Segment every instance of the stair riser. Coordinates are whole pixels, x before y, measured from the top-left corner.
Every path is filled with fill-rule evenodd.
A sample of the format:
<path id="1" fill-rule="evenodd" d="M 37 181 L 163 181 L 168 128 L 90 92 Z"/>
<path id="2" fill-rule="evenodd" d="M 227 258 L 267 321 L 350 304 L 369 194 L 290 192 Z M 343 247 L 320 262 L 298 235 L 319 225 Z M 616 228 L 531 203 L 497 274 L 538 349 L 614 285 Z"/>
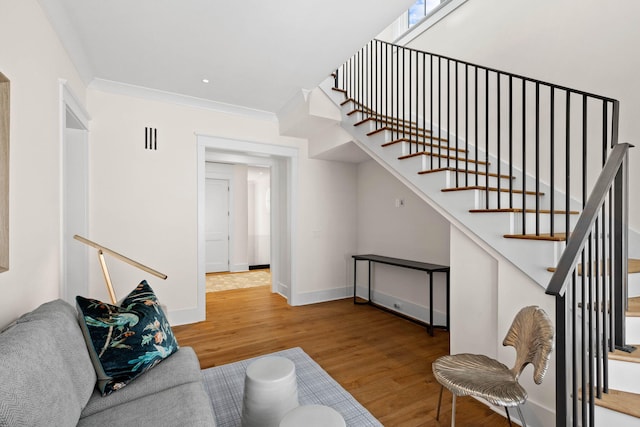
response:
<path id="1" fill-rule="evenodd" d="M 469 186 L 487 186 L 487 179 L 489 187 L 494 187 L 507 188 L 509 187 L 509 179 L 490 176 L 468 172 L 460 172 L 446 171 L 446 183 L 446 188 L 451 188 Z M 475 171 L 475 165 L 469 164 L 469 171 Z M 479 169 L 484 171 L 484 166 Z M 457 181 L 455 180 L 457 175 Z"/>
<path id="2" fill-rule="evenodd" d="M 640 273 L 635 273 L 637 274 L 629 274 L 628 279 L 628 289 L 629 297 L 633 297 L 640 296 Z"/>
<path id="3" fill-rule="evenodd" d="M 535 213 L 476 213 L 476 215 L 485 215 L 494 217 L 496 230 L 503 234 L 532 234 L 536 233 L 536 217 Z M 540 234 L 549 234 L 551 231 L 551 216 L 548 214 L 540 214 L 538 229 Z M 564 233 L 565 229 L 564 216 L 560 215 L 555 215 L 554 230 L 555 233 Z M 577 215 L 572 215 L 570 226 L 572 229 L 577 221 Z M 526 222 L 523 228 L 523 214 Z"/>
<path id="4" fill-rule="evenodd" d="M 640 394 L 640 363 L 635 363 L 616 360 L 609 360 L 609 387 L 612 389 Z"/>
<path id="5" fill-rule="evenodd" d="M 523 198 L 526 198 L 526 207 L 528 208 L 535 209 L 535 195 L 526 195 L 514 193 L 510 195 L 509 193 L 503 192 L 489 191 L 487 196 L 487 192 L 483 190 L 473 190 L 478 194 L 474 197 L 475 203 L 473 209 L 477 209 L 494 208 L 505 208 L 512 207 L 521 208 L 523 205 Z M 542 204 L 540 208 L 544 208 Z"/>
<path id="6" fill-rule="evenodd" d="M 640 317 L 626 317 L 626 339 L 627 343 L 640 343 Z M 640 379 L 640 376 L 635 378 Z"/>
<path id="7" fill-rule="evenodd" d="M 595 414 L 595 421 L 592 425 L 607 427 L 613 426 L 624 427 L 640 427 L 640 419 L 625 414 L 600 407 L 596 407 Z"/>

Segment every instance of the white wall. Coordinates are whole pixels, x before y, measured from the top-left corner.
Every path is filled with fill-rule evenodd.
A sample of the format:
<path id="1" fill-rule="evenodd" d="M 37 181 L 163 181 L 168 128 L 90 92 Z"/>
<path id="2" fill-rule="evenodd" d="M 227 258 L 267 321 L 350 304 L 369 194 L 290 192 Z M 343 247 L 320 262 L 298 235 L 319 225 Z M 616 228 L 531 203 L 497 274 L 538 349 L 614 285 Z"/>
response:
<path id="1" fill-rule="evenodd" d="M 88 93 L 89 105 L 93 119 L 91 137 L 92 151 L 91 156 L 91 234 L 93 239 L 168 274 L 167 282 L 149 278 L 151 285 L 172 313 L 193 310 L 197 304 L 196 155 L 196 133 L 233 139 L 300 147 L 298 181 L 290 184 L 297 186 L 299 201 L 292 223 L 296 233 L 297 265 L 293 281 L 300 296 L 299 304 L 345 295 L 347 259 L 356 250 L 355 211 L 356 171 L 352 164 L 307 159 L 306 143 L 301 139 L 279 137 L 277 122 L 148 100 L 90 89 Z M 117 295 L 126 294 L 145 274 L 115 262 L 112 268 Z M 158 127 L 158 151 L 144 150 L 144 126 Z M 94 276 L 91 287 L 96 296 L 105 296 L 100 276 Z"/>
<path id="2" fill-rule="evenodd" d="M 372 160 L 358 164 L 358 254 L 375 254 L 445 265 L 449 265 L 449 223 L 426 203 L 376 162 Z M 401 312 L 424 321 L 429 320 L 428 309 L 429 302 L 428 279 L 427 273 L 390 266 L 375 264 L 374 299 L 381 304 L 392 307 L 395 302 L 401 305 Z M 438 324 L 444 324 L 446 320 L 446 283 L 444 274 L 434 273 L 434 321 Z M 368 275 L 366 262 L 358 262 L 358 280 L 359 294 L 365 296 Z M 403 200 L 404 207 L 396 207 L 397 199 Z"/>
<path id="3" fill-rule="evenodd" d="M 61 271 L 61 250 L 60 231 L 61 223 L 60 114 L 59 79 L 64 78 L 81 103 L 85 96 L 85 87 L 38 4 L 35 0 L 0 0 L 0 71 L 11 80 L 10 145 L 10 270 L 0 275 L 0 327 L 42 303 L 58 297 Z"/>
<path id="4" fill-rule="evenodd" d="M 554 298 L 545 294 L 535 282 L 528 278 L 509 262 L 493 251 L 483 243 L 470 238 L 467 234 L 451 225 L 451 324 L 450 347 L 451 354 L 464 353 L 484 354 L 497 359 L 511 368 L 515 361 L 515 350 L 511 347 L 503 347 L 502 342 L 517 312 L 525 306 L 534 305 L 540 306 L 555 323 L 555 313 Z M 549 369 L 541 385 L 536 385 L 533 380 L 533 371 L 531 365 L 524 369 L 519 381 L 527 391 L 529 396 L 523 410 L 527 425 L 534 427 L 541 427 L 555 425 L 555 353 L 553 353 Z M 504 414 L 503 409 L 493 408 Z"/>
<path id="5" fill-rule="evenodd" d="M 249 266 L 256 265 L 265 265 L 270 263 L 270 199 L 271 187 L 270 169 L 265 167 L 249 167 L 248 198 L 248 259 Z"/>
<path id="6" fill-rule="evenodd" d="M 636 76 L 640 63 L 636 48 L 640 42 L 640 28 L 637 24 L 637 18 L 640 14 L 640 3 L 634 0 L 607 2 L 588 0 L 578 2 L 566 0 L 543 0 L 534 2 L 522 0 L 486 0 L 467 2 L 408 45 L 412 47 L 570 87 L 611 97 L 620 101 L 620 141 L 636 144 L 640 141 L 640 122 L 636 119 L 640 113 L 640 80 Z M 640 230 L 640 194 L 636 187 L 640 179 L 640 151 L 632 148 L 630 174 L 630 224 L 633 229 Z"/>

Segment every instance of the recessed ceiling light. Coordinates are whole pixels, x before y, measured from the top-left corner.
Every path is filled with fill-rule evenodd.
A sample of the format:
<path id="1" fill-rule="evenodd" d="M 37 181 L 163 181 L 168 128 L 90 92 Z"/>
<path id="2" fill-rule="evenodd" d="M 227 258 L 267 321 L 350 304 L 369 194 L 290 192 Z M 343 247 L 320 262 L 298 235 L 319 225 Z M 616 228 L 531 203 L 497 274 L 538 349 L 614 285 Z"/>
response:
<path id="1" fill-rule="evenodd" d="M 203 80 L 202 78 L 202 82 L 205 83 L 209 83 L 209 79 L 204 78 Z"/>

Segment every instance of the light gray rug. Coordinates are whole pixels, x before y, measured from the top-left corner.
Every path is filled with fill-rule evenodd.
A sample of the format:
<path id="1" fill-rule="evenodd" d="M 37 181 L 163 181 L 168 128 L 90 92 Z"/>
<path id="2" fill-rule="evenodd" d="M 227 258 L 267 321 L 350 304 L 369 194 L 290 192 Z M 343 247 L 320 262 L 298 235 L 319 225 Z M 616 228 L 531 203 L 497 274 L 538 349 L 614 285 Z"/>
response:
<path id="1" fill-rule="evenodd" d="M 275 353 L 207 369 L 202 371 L 206 391 L 210 397 L 215 414 L 217 427 L 239 427 L 241 423 L 241 416 L 245 374 L 247 366 L 253 361 L 261 357 L 274 355 L 286 357 L 295 363 L 298 383 L 299 402 L 301 405 L 318 404 L 329 406 L 341 413 L 347 425 L 352 427 L 383 426 L 372 415 L 300 348 L 294 348 Z"/>

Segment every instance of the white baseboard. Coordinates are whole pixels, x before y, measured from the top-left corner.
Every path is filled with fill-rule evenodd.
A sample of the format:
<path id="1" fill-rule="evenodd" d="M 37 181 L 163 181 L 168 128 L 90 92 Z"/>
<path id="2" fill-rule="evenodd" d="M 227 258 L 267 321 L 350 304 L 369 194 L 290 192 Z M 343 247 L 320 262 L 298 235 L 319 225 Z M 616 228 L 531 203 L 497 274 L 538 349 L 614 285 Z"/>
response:
<path id="1" fill-rule="evenodd" d="M 526 423 L 527 427 L 542 427 L 555 425 L 555 412 L 551 409 L 529 399 L 521 407 Z M 505 408 L 494 406 L 483 400 L 475 397 L 475 399 L 484 404 L 494 411 L 502 415 L 506 418 Z M 508 410 L 512 421 L 516 424 L 522 425 L 517 409 L 515 407 Z"/>
<path id="2" fill-rule="evenodd" d="M 171 326 L 176 326 L 190 324 L 206 320 L 206 313 L 200 313 L 199 309 L 195 307 L 193 308 L 177 310 L 168 310 L 168 313 L 166 313 L 168 320 Z"/>
<path id="3" fill-rule="evenodd" d="M 243 263 L 245 264 L 237 264 L 231 265 L 229 266 L 230 272 L 244 272 L 249 271 L 249 267 L 248 263 Z"/>
<path id="4" fill-rule="evenodd" d="M 296 294 L 291 305 L 305 305 L 318 303 L 342 299 L 349 298 L 352 294 L 351 287 L 340 287 L 326 290 L 301 293 Z"/>
<path id="5" fill-rule="evenodd" d="M 422 305 L 380 292 L 374 291 L 372 289 L 372 301 L 381 306 L 426 323 L 429 323 L 429 307 Z M 437 308 L 434 308 L 434 325 L 446 325 L 446 312 L 442 311 Z M 368 297 L 368 288 L 358 286 L 356 292 L 358 296 L 367 299 Z M 353 293 L 351 289 L 349 293 Z M 395 306 L 399 304 L 399 308 Z"/>

